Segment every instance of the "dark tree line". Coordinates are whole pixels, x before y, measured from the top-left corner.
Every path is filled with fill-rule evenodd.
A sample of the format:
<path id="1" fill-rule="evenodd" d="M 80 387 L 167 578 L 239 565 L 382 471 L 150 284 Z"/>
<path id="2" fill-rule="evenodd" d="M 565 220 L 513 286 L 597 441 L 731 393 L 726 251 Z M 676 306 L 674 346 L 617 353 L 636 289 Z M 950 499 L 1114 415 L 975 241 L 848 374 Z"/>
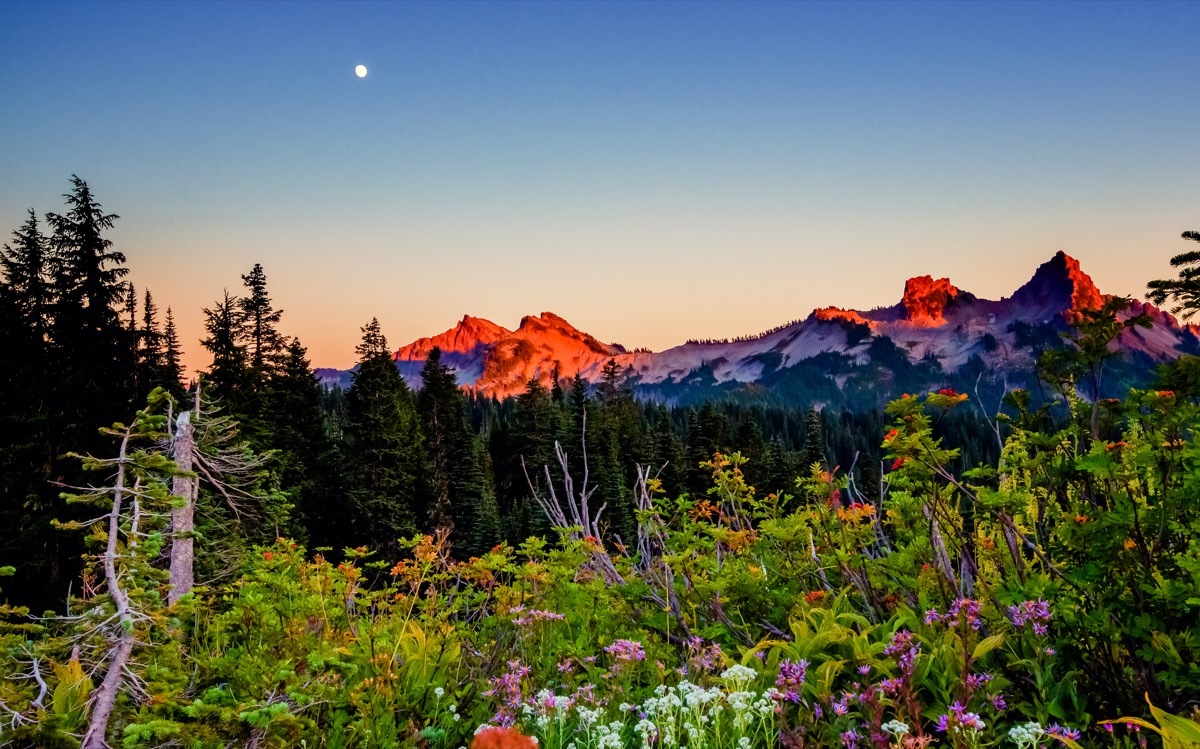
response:
<path id="1" fill-rule="evenodd" d="M 119 216 L 105 212 L 84 180 L 72 176 L 64 213 L 48 213 L 41 219 L 33 208 L 0 254 L 0 374 L 3 384 L 0 388 L 0 564 L 18 568 L 11 591 L 15 597 L 36 598 L 48 592 L 65 592 L 67 582 L 78 576 L 81 547 L 73 535 L 56 532 L 51 521 L 75 519 L 79 512 L 59 497 L 63 486 L 80 485 L 85 478 L 67 453 L 98 451 L 106 446 L 96 429 L 122 418 L 157 385 L 182 395 L 183 383 L 179 342 L 170 307 L 163 321 L 148 289 L 139 314 L 137 290 L 126 279 L 125 258 L 106 236 Z"/>

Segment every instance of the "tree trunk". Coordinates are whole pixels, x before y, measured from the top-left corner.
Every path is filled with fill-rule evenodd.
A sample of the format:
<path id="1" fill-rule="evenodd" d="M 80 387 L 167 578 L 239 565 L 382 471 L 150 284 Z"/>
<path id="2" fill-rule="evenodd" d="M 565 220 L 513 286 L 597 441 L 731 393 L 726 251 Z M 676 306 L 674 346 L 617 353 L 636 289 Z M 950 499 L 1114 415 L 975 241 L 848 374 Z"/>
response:
<path id="1" fill-rule="evenodd" d="M 183 498 L 184 504 L 171 510 L 172 540 L 171 544 L 168 605 L 173 607 L 178 600 L 191 591 L 194 585 L 194 540 L 192 536 L 198 481 L 198 477 L 177 476 L 172 481 L 171 494 Z M 191 472 L 193 467 L 194 439 L 194 429 L 190 419 L 190 412 L 185 411 L 177 417 L 175 434 L 172 442 L 171 455 L 180 470 Z"/>
<path id="2" fill-rule="evenodd" d="M 111 513 L 109 519 L 107 546 L 103 559 L 103 563 L 108 591 L 114 602 L 120 634 L 114 647 L 110 652 L 104 679 L 95 693 L 92 713 L 88 729 L 82 740 L 82 749 L 109 749 L 105 739 L 109 719 L 121 688 L 125 669 L 129 662 L 135 640 L 133 615 L 127 593 L 121 588 L 116 568 L 121 510 L 124 497 L 125 463 L 129 434 L 128 429 L 121 445 Z M 137 520 L 136 515 L 132 521 L 131 539 L 136 530 Z M 138 512 L 135 503 L 134 514 Z"/>

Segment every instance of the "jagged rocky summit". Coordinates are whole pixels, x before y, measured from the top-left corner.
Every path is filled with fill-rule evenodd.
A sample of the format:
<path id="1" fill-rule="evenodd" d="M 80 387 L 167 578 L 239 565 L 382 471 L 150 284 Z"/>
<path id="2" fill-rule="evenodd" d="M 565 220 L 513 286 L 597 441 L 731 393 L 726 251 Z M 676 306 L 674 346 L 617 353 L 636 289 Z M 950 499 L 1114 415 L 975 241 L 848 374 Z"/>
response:
<path id="1" fill-rule="evenodd" d="M 1061 251 L 1038 268 L 1031 279 L 1010 296 L 992 302 L 953 286 L 949 279 L 920 276 L 908 279 L 900 302 L 890 307 L 866 311 L 829 307 L 815 310 L 806 318 L 756 336 L 729 341 L 690 342 L 660 352 L 628 351 L 619 345 L 603 343 L 550 312 L 523 318 L 515 331 L 477 317 L 465 316 L 456 326 L 436 336 L 420 339 L 400 348 L 394 355 L 399 369 L 411 386 L 420 387 L 420 370 L 435 345 L 463 387 L 500 399 L 520 393 L 533 378 L 548 386 L 555 372 L 564 380 L 578 375 L 595 383 L 610 358 L 622 369 L 626 384 L 642 397 L 678 404 L 717 398 L 800 404 L 876 405 L 903 392 L 944 385 L 969 389 L 982 383 L 1005 388 L 1031 384 L 1036 356 L 1044 348 L 1062 344 L 1062 334 L 1082 310 L 1098 308 L 1106 298 L 1074 259 Z M 1114 389 L 1146 381 L 1155 364 L 1200 351 L 1196 330 L 1153 306 L 1135 301 L 1127 314 L 1150 313 L 1154 327 L 1124 332 L 1114 344 L 1126 355 L 1109 381 Z"/>

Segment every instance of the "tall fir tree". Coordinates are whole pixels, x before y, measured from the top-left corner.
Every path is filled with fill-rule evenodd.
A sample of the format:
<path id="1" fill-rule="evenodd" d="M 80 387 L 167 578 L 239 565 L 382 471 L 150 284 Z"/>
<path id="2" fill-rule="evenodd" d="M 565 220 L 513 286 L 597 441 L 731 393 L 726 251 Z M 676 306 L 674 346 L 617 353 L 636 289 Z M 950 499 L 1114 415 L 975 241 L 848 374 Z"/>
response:
<path id="1" fill-rule="evenodd" d="M 0 383 L 0 567 L 10 565 L 16 568 L 16 577 L 8 592 L 18 600 L 32 601 L 54 559 L 55 537 L 48 524 L 55 511 L 54 488 L 47 483 L 57 462 L 52 424 L 56 374 L 47 351 L 54 299 L 50 283 L 51 263 L 49 240 L 40 230 L 35 212 L 30 209 L 27 221 L 13 233 L 12 245 L 6 243 L 0 256 L 0 355 L 4 362 Z"/>
<path id="2" fill-rule="evenodd" d="M 162 346 L 163 354 L 161 379 L 164 387 L 179 399 L 183 397 L 185 389 L 185 379 L 183 367 L 181 361 L 182 353 L 171 307 L 167 307 L 162 340 Z"/>
<path id="3" fill-rule="evenodd" d="M 213 356 L 207 378 L 209 385 L 231 415 L 242 416 L 252 396 L 251 387 L 252 377 L 247 352 L 243 342 L 244 323 L 238 300 L 225 291 L 222 299 L 214 303 L 212 307 L 204 308 L 206 337 L 200 343 Z"/>
<path id="4" fill-rule="evenodd" d="M 452 370 L 441 362 L 441 351 L 436 347 L 431 350 L 422 372 L 423 385 L 418 397 L 418 406 L 430 469 L 429 487 L 430 495 L 428 521 L 431 528 L 453 530 L 454 549 L 464 556 L 479 555 L 496 543 L 500 536 L 499 517 L 494 490 L 488 484 L 485 467 L 481 459 L 482 449 L 466 418 L 466 404 Z"/>
<path id="5" fill-rule="evenodd" d="M 151 292 L 148 288 L 144 293 L 141 328 L 137 332 L 139 340 L 137 362 L 138 382 L 142 391 L 139 398 L 144 399 L 154 387 L 161 386 L 170 391 L 172 383 L 165 366 L 165 353 L 163 347 L 163 335 L 159 328 L 157 307 L 154 302 Z"/>
<path id="6" fill-rule="evenodd" d="M 377 319 L 362 327 L 362 342 L 355 348 L 359 358 L 358 369 L 346 394 L 343 456 L 350 507 L 348 532 L 355 541 L 378 547 L 394 546 L 399 538 L 413 534 L 417 530 L 423 509 L 418 504 L 425 461 L 421 433 L 412 395 L 395 365 Z"/>
<path id="7" fill-rule="evenodd" d="M 804 476 L 809 475 L 814 465 L 818 465 L 824 470 L 829 469 L 825 437 L 821 412 L 810 408 L 806 415 L 806 430 L 800 468 Z"/>
<path id="8" fill-rule="evenodd" d="M 242 276 L 243 283 L 249 294 L 238 302 L 244 321 L 243 333 L 250 366 L 256 377 L 260 379 L 270 372 L 284 354 L 284 344 L 278 328 L 283 312 L 274 308 L 266 287 L 267 279 L 261 264 L 256 263 L 250 273 Z"/>
<path id="9" fill-rule="evenodd" d="M 343 501 L 335 446 L 327 433 L 322 405 L 322 388 L 314 374 L 306 350 L 297 338 L 292 338 L 265 395 L 267 420 L 266 426 L 270 436 L 269 447 L 277 452 L 276 464 L 282 489 L 290 495 L 297 519 L 312 546 L 328 546 L 340 539 L 331 531 L 345 515 L 347 508 Z"/>

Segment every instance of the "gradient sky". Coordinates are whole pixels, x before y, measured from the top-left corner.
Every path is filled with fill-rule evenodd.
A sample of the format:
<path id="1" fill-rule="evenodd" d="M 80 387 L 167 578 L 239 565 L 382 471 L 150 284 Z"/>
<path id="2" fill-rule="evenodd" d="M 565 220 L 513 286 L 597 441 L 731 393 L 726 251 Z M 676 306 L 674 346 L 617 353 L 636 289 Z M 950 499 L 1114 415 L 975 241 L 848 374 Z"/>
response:
<path id="1" fill-rule="evenodd" d="M 1171 276 L 1169 257 L 1191 248 L 1178 235 L 1200 224 L 1200 3 L 467 3 L 7 2 L 0 3 L 0 231 L 7 241 L 27 210 L 60 211 L 71 173 L 87 179 L 105 208 L 123 216 L 110 236 L 127 255 L 135 284 L 175 311 L 192 366 L 203 364 L 201 311 L 261 261 L 287 334 L 300 336 L 317 366 L 349 367 L 362 323 L 377 315 L 393 347 L 449 328 L 466 312 L 513 329 L 522 315 L 551 310 L 603 340 L 660 350 L 687 339 L 756 333 L 830 304 L 866 309 L 896 303 L 907 276 L 931 273 L 985 298 L 1009 294 L 1059 248 L 1078 258 L 1104 292 L 1143 296 L 1147 279 Z"/>

